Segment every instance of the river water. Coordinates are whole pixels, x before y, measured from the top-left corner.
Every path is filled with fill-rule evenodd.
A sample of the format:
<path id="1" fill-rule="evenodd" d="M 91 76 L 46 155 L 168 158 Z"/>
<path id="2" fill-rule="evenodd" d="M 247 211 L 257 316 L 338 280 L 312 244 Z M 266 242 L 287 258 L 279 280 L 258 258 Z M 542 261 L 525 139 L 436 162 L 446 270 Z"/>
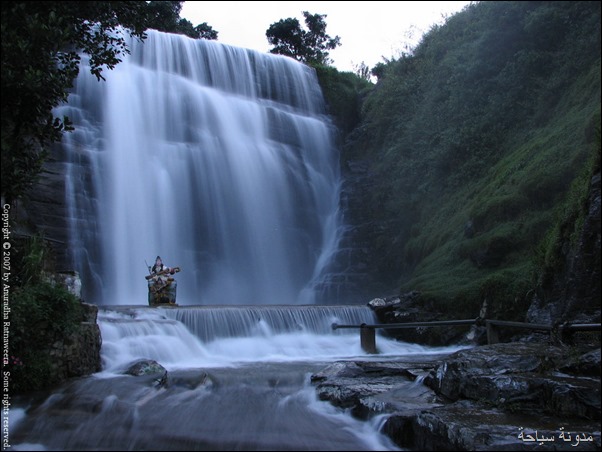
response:
<path id="1" fill-rule="evenodd" d="M 331 330 L 330 325 L 334 322 L 341 324 L 374 323 L 371 309 L 361 306 L 322 307 L 318 306 L 248 307 L 191 307 L 174 309 L 102 308 L 98 319 L 103 338 L 102 353 L 103 371 L 88 377 L 73 380 L 50 392 L 21 399 L 12 410 L 11 438 L 14 450 L 398 450 L 379 430 L 385 419 L 382 415 L 365 422 L 355 419 L 346 411 L 318 399 L 310 381 L 311 375 L 337 360 L 403 359 L 407 361 L 427 355 L 453 352 L 455 348 L 432 348 L 393 341 L 381 336 L 377 337 L 378 355 L 367 355 L 361 350 L 358 330 Z M 127 366 L 139 359 L 154 359 L 168 370 L 168 385 L 158 385 L 161 374 L 133 377 L 122 373 Z"/>

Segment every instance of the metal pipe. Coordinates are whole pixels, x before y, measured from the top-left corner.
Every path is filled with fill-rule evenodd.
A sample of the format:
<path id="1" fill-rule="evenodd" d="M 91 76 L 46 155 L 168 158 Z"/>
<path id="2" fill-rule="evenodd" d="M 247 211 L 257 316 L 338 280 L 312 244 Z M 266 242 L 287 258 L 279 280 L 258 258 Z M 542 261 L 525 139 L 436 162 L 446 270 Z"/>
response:
<path id="1" fill-rule="evenodd" d="M 404 328 L 426 327 L 439 326 L 454 326 L 471 325 L 476 323 L 476 319 L 468 319 L 464 320 L 456 320 L 442 321 L 422 322 L 399 323 L 385 324 L 379 324 L 369 325 L 365 324 L 357 325 L 339 325 L 335 323 L 331 325 L 333 330 L 345 328 L 359 328 L 363 327 L 387 329 Z"/>

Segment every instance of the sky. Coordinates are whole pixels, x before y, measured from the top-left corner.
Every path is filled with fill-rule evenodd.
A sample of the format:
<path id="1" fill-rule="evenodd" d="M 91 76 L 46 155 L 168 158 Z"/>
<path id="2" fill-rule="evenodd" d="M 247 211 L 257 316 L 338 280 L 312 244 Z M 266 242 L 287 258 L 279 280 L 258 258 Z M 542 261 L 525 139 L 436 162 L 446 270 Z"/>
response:
<path id="1" fill-rule="evenodd" d="M 443 23 L 445 18 L 463 9 L 470 1 L 185 1 L 179 16 L 187 19 L 195 26 L 206 21 L 218 34 L 218 42 L 235 46 L 253 49 L 262 52 L 268 52 L 271 47 L 268 42 L 265 33 L 271 24 L 290 17 L 296 17 L 304 27 L 303 10 L 313 14 L 325 14 L 326 32 L 331 37 L 340 36 L 342 45 L 329 52 L 334 65 L 339 71 L 354 71 L 362 62 L 370 68 L 386 59 L 395 59 L 418 43 L 422 35 L 434 25 Z"/>

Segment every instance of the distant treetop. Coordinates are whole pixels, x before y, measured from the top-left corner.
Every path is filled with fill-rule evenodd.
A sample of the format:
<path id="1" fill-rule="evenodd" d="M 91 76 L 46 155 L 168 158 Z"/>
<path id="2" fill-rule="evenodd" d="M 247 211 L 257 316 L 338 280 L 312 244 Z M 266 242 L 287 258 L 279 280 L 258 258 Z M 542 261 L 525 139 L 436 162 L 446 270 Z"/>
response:
<path id="1" fill-rule="evenodd" d="M 205 22 L 195 26 L 188 20 L 180 17 L 180 14 L 184 1 L 149 1 L 147 9 L 147 27 L 166 32 L 185 35 L 195 39 L 200 39 L 217 40 L 218 36 L 218 32 Z"/>
<path id="2" fill-rule="evenodd" d="M 301 62 L 309 64 L 314 64 L 329 65 L 332 61 L 329 57 L 329 51 L 341 45 L 339 35 L 332 38 L 326 33 L 326 15 L 314 14 L 304 11 L 303 13 L 307 30 L 304 30 L 296 18 L 291 18 L 283 19 L 270 25 L 266 32 L 266 36 L 270 44 L 274 46 L 270 51 L 270 53 L 283 55 L 291 57 Z"/>

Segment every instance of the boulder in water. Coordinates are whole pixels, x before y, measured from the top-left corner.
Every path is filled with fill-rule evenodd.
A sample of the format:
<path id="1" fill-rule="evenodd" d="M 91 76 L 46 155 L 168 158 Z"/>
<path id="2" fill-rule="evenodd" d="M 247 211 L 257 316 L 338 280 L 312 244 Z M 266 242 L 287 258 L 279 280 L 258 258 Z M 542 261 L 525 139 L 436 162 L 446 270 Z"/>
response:
<path id="1" fill-rule="evenodd" d="M 135 362 L 128 366 L 127 370 L 124 373 L 128 375 L 137 376 L 147 375 L 151 374 L 160 373 L 165 373 L 166 369 L 160 364 L 153 360 L 146 359 L 142 359 Z"/>

